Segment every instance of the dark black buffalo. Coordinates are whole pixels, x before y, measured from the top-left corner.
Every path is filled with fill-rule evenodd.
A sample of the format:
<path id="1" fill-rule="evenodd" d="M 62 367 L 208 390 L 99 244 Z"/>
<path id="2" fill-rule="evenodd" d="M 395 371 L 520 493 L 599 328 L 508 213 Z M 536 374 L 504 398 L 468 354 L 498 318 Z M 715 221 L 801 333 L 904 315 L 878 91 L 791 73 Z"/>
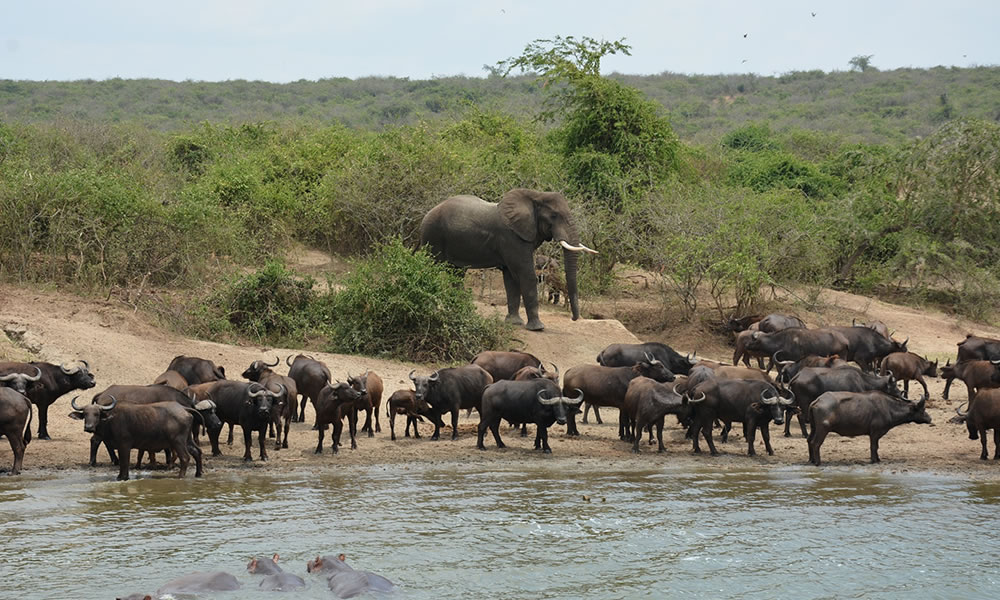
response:
<path id="1" fill-rule="evenodd" d="M 462 367 L 441 369 L 428 376 L 414 376 L 415 370 L 408 375 L 415 385 L 415 398 L 418 403 L 425 402 L 431 407 L 430 418 L 436 425 L 431 440 L 438 440 L 443 413 L 451 412 L 452 439 L 458 439 L 458 418 L 461 410 L 480 409 L 484 390 L 494 381 L 488 372 L 475 364 Z"/>
<path id="2" fill-rule="evenodd" d="M 769 447 L 769 435 L 767 425 L 772 420 L 779 425 L 783 423 L 785 407 L 792 404 L 793 398 L 783 398 L 774 386 L 764 381 L 715 379 L 704 382 L 686 394 L 693 411 L 693 452 L 701 453 L 697 432 L 700 430 L 708 445 L 712 456 L 718 455 L 712 436 L 712 426 L 717 419 L 728 425 L 734 422 L 744 423 L 744 431 L 748 430 L 748 418 L 754 404 L 758 404 L 771 413 L 769 419 L 754 418 L 755 426 L 759 427 L 769 453 L 773 453 Z"/>
<path id="3" fill-rule="evenodd" d="M 773 357 L 777 352 L 785 360 L 798 361 L 811 355 L 824 356 L 830 356 L 834 355 L 845 356 L 849 346 L 847 338 L 839 332 L 828 329 L 813 329 L 791 328 L 772 333 L 754 332 L 746 342 L 746 350 L 755 353 Z"/>
<path id="4" fill-rule="evenodd" d="M 205 359 L 180 355 L 175 357 L 169 364 L 168 369 L 176 372 L 182 376 L 189 385 L 193 385 L 199 383 L 204 383 L 226 379 L 224 368 L 216 365 L 213 361 Z"/>
<path id="5" fill-rule="evenodd" d="M 749 315 L 737 318 L 733 314 L 728 321 L 728 326 L 729 330 L 735 333 L 741 332 L 746 330 L 761 320 L 764 315 Z"/>
<path id="6" fill-rule="evenodd" d="M 893 427 L 910 422 L 930 424 L 932 419 L 925 411 L 926 395 L 917 404 L 877 391 L 864 392 L 825 392 L 809 406 L 809 419 L 813 425 L 809 440 L 809 462 L 817 466 L 821 464 L 820 449 L 827 435 L 831 432 L 850 437 L 868 435 L 870 439 L 870 458 L 872 463 L 880 462 L 878 451 L 879 440 Z"/>
<path id="7" fill-rule="evenodd" d="M 275 399 L 275 406 L 271 413 L 272 424 L 268 427 L 276 429 L 275 449 L 288 448 L 287 438 L 291 422 L 296 413 L 297 383 L 293 378 L 281 375 L 273 371 L 271 367 L 277 366 L 280 360 L 276 357 L 275 362 L 271 364 L 258 360 L 253 362 L 241 375 L 250 381 L 257 382 L 273 391 L 280 390 L 279 386 L 284 386 L 286 394 Z"/>
<path id="8" fill-rule="evenodd" d="M 119 403 L 112 399 L 111 405 L 93 404 L 78 407 L 75 397 L 71 403 L 73 410 L 69 417 L 84 421 L 84 431 L 96 435 L 105 440 L 113 440 L 120 459 L 118 480 L 129 480 L 129 455 L 133 448 L 152 452 L 170 449 L 181 463 L 179 477 L 184 478 L 192 454 L 196 462 L 196 477 L 202 476 L 202 452 L 193 442 L 192 428 L 197 412 L 174 402 L 161 402 L 150 404 Z"/>
<path id="9" fill-rule="evenodd" d="M 692 365 L 696 364 L 698 361 L 690 355 L 682 356 L 667 345 L 656 342 L 649 342 L 637 344 L 611 344 L 598 354 L 597 361 L 600 365 L 608 367 L 629 367 L 643 361 L 649 362 L 648 355 L 663 363 L 671 373 L 687 375 Z"/>
<path id="10" fill-rule="evenodd" d="M 93 388 L 96 384 L 94 376 L 90 371 L 87 362 L 82 360 L 75 363 L 57 365 L 45 362 L 18 363 L 14 362 L 0 363 L 0 376 L 8 375 L 14 372 L 28 374 L 34 377 L 41 371 L 41 378 L 28 386 L 26 395 L 38 408 L 38 439 L 51 440 L 47 430 L 47 415 L 48 407 L 64 394 L 77 389 L 82 390 Z"/>
<path id="11" fill-rule="evenodd" d="M 502 418 L 513 423 L 534 423 L 536 427 L 535 450 L 541 449 L 545 453 L 551 453 L 547 430 L 553 423 L 565 424 L 569 414 L 576 412 L 584 397 L 582 391 L 574 398 L 563 397 L 556 383 L 546 378 L 536 378 L 527 380 L 517 381 L 504 380 L 488 386 L 483 394 L 478 429 L 477 449 L 486 450 L 483 441 L 487 428 L 491 430 L 498 448 L 505 448 L 499 434 L 499 425 Z"/>
<path id="12" fill-rule="evenodd" d="M 315 410 L 315 405 L 320 393 L 332 380 L 331 372 L 325 364 L 309 356 L 299 354 L 290 363 L 291 355 L 285 359 L 289 368 L 288 376 L 296 381 L 297 391 L 302 397 L 297 416 L 293 410 L 293 420 L 303 422 L 305 421 L 305 408 L 308 401 L 312 401 Z"/>
<path id="13" fill-rule="evenodd" d="M 810 404 L 825 392 L 835 391 L 854 392 L 877 391 L 896 397 L 903 397 L 897 386 L 895 377 L 891 373 L 885 376 L 879 376 L 852 368 L 835 368 L 807 367 L 800 371 L 789 384 L 789 389 L 794 393 L 797 405 L 801 412 L 798 417 L 803 437 L 809 437 L 804 423 L 808 420 L 807 410 Z M 790 437 L 790 426 L 786 423 L 785 436 Z"/>
<path id="14" fill-rule="evenodd" d="M 243 431 L 245 446 L 244 461 L 251 461 L 252 432 L 258 431 L 259 454 L 261 462 L 267 460 L 265 441 L 275 399 L 287 394 L 287 390 L 272 391 L 259 384 L 224 380 L 213 383 L 208 389 L 208 394 L 216 402 L 216 411 L 220 420 L 231 425 L 239 424 Z M 213 455 L 221 455 L 218 433 L 209 432 Z"/>
<path id="15" fill-rule="evenodd" d="M 318 442 L 315 453 L 321 454 L 324 435 L 328 424 L 333 424 L 334 428 L 331 434 L 331 444 L 333 453 L 337 453 L 341 437 L 344 417 L 348 417 L 352 448 L 356 450 L 356 428 L 358 408 L 363 406 L 364 400 L 364 395 L 349 384 L 340 381 L 324 387 L 315 403 L 316 417 L 316 426 L 318 430 Z"/>
<path id="16" fill-rule="evenodd" d="M 901 343 L 884 336 L 869 327 L 857 326 L 850 327 L 831 327 L 830 330 L 838 331 L 848 339 L 848 347 L 847 354 L 843 357 L 848 361 L 852 361 L 859 365 L 866 372 L 873 372 L 877 364 L 885 357 L 894 352 L 907 352 L 907 346 L 908 338 Z"/>
<path id="17" fill-rule="evenodd" d="M 41 378 L 41 368 L 35 367 L 36 374 L 34 376 L 16 371 L 0 376 L 0 387 L 8 387 L 21 394 L 26 396 L 29 384 L 39 381 Z"/>
<path id="18" fill-rule="evenodd" d="M 622 415 L 624 399 L 630 381 L 639 376 L 649 377 L 660 382 L 669 382 L 675 379 L 674 375 L 663 362 L 648 354 L 637 362 L 629 366 L 612 367 L 600 365 L 583 365 L 571 368 L 565 374 L 563 385 L 563 396 L 570 396 L 576 388 L 582 390 L 589 404 L 596 406 L 618 407 L 620 413 L 619 438 L 625 440 L 625 419 Z M 567 426 L 567 435 L 579 435 L 575 420 L 575 416 L 571 415 Z"/>
<path id="19" fill-rule="evenodd" d="M 489 373 L 495 383 L 504 380 L 513 380 L 516 373 L 524 367 L 534 367 L 544 369 L 540 360 L 535 356 L 529 353 L 517 351 L 485 351 L 476 355 L 470 363 L 479 366 Z"/>
<path id="20" fill-rule="evenodd" d="M 986 389 L 977 393 L 973 402 L 969 404 L 968 412 L 963 413 L 960 407 L 956 409 L 959 417 L 965 420 L 970 440 L 981 439 L 982 449 L 980 459 L 988 460 L 988 444 L 987 431 L 992 428 L 994 432 L 994 460 L 1000 459 L 1000 389 Z"/>
<path id="21" fill-rule="evenodd" d="M 637 377 L 630 382 L 624 398 L 624 412 L 629 421 L 625 438 L 633 442 L 632 452 L 638 453 L 643 430 L 648 427 L 650 431 L 649 444 L 653 442 L 651 425 L 655 424 L 657 430 L 658 452 L 664 452 L 662 433 L 666 414 L 675 414 L 680 421 L 689 416 L 690 409 L 682 395 L 676 391 L 677 385 L 664 384 L 648 377 Z"/>
<path id="22" fill-rule="evenodd" d="M 0 435 L 6 436 L 10 445 L 14 459 L 13 466 L 9 474 L 14 475 L 19 474 L 22 467 L 24 454 L 26 447 L 31 440 L 30 427 L 32 415 L 32 406 L 27 397 L 11 388 L 5 387 L 0 387 Z"/>

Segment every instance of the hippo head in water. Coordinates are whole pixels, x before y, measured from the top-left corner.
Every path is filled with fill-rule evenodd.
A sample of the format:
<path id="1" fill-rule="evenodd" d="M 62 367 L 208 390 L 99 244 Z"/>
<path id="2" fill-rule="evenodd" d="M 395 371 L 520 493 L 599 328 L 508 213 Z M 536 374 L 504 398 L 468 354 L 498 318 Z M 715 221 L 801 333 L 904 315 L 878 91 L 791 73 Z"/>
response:
<path id="1" fill-rule="evenodd" d="M 261 558 L 253 557 L 247 565 L 247 569 L 248 573 L 267 575 L 279 573 L 283 571 L 278 564 L 279 556 L 276 552 L 271 558 Z"/>

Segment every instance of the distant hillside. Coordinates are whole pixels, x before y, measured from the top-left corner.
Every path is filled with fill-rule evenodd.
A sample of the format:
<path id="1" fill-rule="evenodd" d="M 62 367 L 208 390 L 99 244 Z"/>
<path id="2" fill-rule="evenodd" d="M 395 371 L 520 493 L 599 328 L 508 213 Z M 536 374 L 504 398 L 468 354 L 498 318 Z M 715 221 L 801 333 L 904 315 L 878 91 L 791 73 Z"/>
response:
<path id="1" fill-rule="evenodd" d="M 377 129 L 390 125 L 453 117 L 470 104 L 500 109 L 521 116 L 536 114 L 543 98 L 531 77 L 499 78 L 451 77 L 420 81 L 397 78 L 329 79 L 278 84 L 239 80 L 215 83 L 115 79 L 104 81 L 44 82 L 0 80 L 0 120 L 36 123 L 64 119 L 141 123 L 156 130 L 175 131 L 202 121 L 225 122 L 272 121 L 326 124 L 337 121 L 356 128 Z M 663 105 L 669 113 L 675 131 L 686 141 L 697 143 L 716 141 L 726 132 L 748 121 L 767 121 L 773 130 L 810 129 L 840 134 L 846 140 L 876 143 L 895 142 L 928 134 L 944 122 L 961 116 L 1000 122 L 1000 67 L 938 68 L 826 73 L 819 71 L 793 72 L 773 78 L 751 74 L 616 76 Z"/>

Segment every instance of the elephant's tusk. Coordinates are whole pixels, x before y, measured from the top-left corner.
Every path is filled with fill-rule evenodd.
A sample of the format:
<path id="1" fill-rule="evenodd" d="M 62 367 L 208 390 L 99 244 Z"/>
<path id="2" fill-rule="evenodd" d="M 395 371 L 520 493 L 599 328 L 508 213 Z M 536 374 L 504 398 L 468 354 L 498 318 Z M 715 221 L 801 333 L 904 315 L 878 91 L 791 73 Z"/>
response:
<path id="1" fill-rule="evenodd" d="M 560 241 L 561 246 L 567 250 L 576 252 L 583 251 L 588 252 L 594 254 L 598 254 L 598 251 L 589 248 L 584 245 L 574 246 L 563 240 Z"/>

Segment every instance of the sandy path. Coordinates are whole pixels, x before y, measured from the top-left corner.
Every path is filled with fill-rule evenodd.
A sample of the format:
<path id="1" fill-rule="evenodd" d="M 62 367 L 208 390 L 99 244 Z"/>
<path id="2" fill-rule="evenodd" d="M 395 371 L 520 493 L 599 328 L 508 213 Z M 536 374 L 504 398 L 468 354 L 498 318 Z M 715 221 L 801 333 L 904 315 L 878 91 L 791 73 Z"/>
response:
<path id="1" fill-rule="evenodd" d="M 158 329 L 119 303 L 88 300 L 59 293 L 0 286 L 0 327 L 18 338 L 12 342 L 0 334 L 0 357 L 33 358 L 55 362 L 76 358 L 88 359 L 97 378 L 99 386 L 80 395 L 85 402 L 110 384 L 141 384 L 151 382 L 178 353 L 213 359 L 235 379 L 253 360 L 283 357 L 298 351 L 285 348 L 240 347 L 181 338 Z M 673 466 L 735 468 L 804 465 L 807 457 L 806 442 L 797 434 L 787 439 L 772 431 L 776 456 L 747 458 L 744 439 L 737 429 L 729 443 L 719 445 L 721 457 L 696 456 L 670 418 L 666 454 L 631 454 L 630 445 L 617 439 L 617 415 L 605 409 L 605 425 L 580 425 L 581 438 L 568 440 L 557 426 L 549 437 L 554 454 L 546 457 L 531 450 L 533 436 L 523 440 L 513 432 L 503 435 L 509 449 L 498 451 L 488 436 L 486 453 L 475 449 L 476 416 L 460 419 L 460 440 L 435 442 L 402 438 L 402 420 L 397 420 L 398 442 L 391 442 L 383 406 L 382 431 L 373 438 L 361 437 L 358 450 L 315 456 L 316 433 L 306 424 L 293 424 L 289 450 L 269 451 L 270 462 L 243 464 L 240 432 L 234 447 L 223 447 L 225 456 L 206 460 L 206 476 L 219 469 L 282 469 L 292 465 L 322 468 L 348 464 L 456 460 L 512 464 L 527 461 L 595 461 L 625 467 L 669 464 Z M 998 478 L 1000 463 L 979 460 L 979 442 L 968 440 L 964 427 L 947 423 L 957 403 L 939 400 L 944 381 L 932 380 L 930 410 L 934 426 L 905 425 L 889 433 L 881 442 L 882 465 L 867 466 L 868 438 L 846 439 L 831 434 L 823 448 L 824 460 L 832 469 L 848 466 L 890 471 L 921 470 L 961 474 L 976 478 Z M 582 320 L 573 323 L 565 312 L 549 308 L 543 314 L 546 332 L 517 332 L 526 350 L 565 369 L 578 364 L 592 364 L 598 352 L 610 343 L 637 341 L 617 320 Z M 26 470 L 85 468 L 90 442 L 78 421 L 70 420 L 68 395 L 49 408 L 51 441 L 32 441 L 24 460 Z M 911 346 L 923 352 L 950 356 L 966 329 L 952 319 L 865 301 L 866 311 L 856 307 L 859 317 L 880 318 L 911 339 Z M 409 386 L 408 371 L 429 372 L 429 366 L 342 355 L 312 353 L 329 365 L 336 378 L 371 369 L 383 376 L 387 396 L 394 390 Z M 726 359 L 727 350 L 716 348 L 677 348 L 682 351 L 696 350 L 710 358 Z M 0 445 L 0 463 L 6 467 L 13 460 L 5 442 Z M 956 384 L 953 399 L 965 399 L 964 385 Z M 837 301 L 847 306 L 849 294 Z M 424 423 L 422 431 L 428 436 L 431 428 Z M 997 333 L 980 327 L 982 333 Z"/>

